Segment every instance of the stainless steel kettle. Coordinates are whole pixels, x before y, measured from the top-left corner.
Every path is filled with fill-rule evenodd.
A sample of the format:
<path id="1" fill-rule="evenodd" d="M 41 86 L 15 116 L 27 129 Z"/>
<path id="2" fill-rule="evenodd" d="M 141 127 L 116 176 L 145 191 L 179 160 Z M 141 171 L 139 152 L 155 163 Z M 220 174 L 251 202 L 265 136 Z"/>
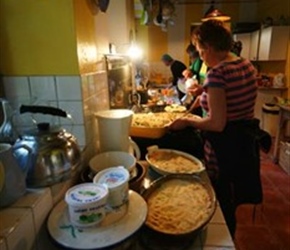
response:
<path id="1" fill-rule="evenodd" d="M 16 146 L 22 145 L 26 145 L 32 149 L 32 159 L 29 165 L 26 180 L 27 187 L 42 187 L 49 186 L 73 177 L 80 170 L 82 161 L 81 151 L 77 143 L 77 140 L 75 136 L 69 133 L 64 129 L 46 122 L 36 123 L 34 128 L 30 128 L 22 133 L 15 143 Z M 70 118 L 70 115 L 58 108 L 42 106 L 35 106 L 21 105 L 20 110 L 20 115 L 24 113 L 35 113 Z M 15 152 L 18 154 L 17 158 L 25 160 L 28 154 L 19 150 Z"/>

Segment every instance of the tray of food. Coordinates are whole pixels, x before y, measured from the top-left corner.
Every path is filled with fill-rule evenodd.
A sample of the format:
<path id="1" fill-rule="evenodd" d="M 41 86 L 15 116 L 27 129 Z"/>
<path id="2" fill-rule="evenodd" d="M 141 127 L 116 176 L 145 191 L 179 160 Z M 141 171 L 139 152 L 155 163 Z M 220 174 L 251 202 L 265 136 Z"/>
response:
<path id="1" fill-rule="evenodd" d="M 132 121 L 130 129 L 130 136 L 133 136 L 147 138 L 160 138 L 165 135 L 168 130 L 167 125 L 176 119 L 177 119 L 185 115 L 185 113 L 165 112 L 150 113 L 152 112 L 148 113 L 137 113 L 133 115 Z M 191 114 L 186 114 L 186 116 L 194 116 L 198 117 L 198 116 Z"/>

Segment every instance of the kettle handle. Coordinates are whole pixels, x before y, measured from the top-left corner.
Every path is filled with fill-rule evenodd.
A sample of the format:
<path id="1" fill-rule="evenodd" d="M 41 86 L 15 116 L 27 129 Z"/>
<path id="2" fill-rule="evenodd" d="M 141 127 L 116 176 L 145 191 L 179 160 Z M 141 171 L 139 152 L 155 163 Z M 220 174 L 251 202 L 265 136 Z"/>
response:
<path id="1" fill-rule="evenodd" d="M 27 112 L 32 113 L 39 113 L 46 114 L 63 117 L 69 117 L 69 115 L 64 111 L 58 108 L 45 106 L 38 105 L 40 106 L 30 105 L 21 105 L 20 108 L 20 114 L 27 113 Z"/>

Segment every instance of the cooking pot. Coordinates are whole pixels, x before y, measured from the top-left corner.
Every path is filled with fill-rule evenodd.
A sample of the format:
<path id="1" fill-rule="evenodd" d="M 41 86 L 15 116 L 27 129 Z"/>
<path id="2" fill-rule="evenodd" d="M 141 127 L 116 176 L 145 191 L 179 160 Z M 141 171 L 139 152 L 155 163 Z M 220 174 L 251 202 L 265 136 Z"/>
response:
<path id="1" fill-rule="evenodd" d="M 31 160 L 28 166 L 26 181 L 27 187 L 42 187 L 49 186 L 73 177 L 79 169 L 82 161 L 81 152 L 76 140 L 75 136 L 69 133 L 64 129 L 58 126 L 52 125 L 47 122 L 42 122 L 40 123 L 36 123 L 35 126 L 24 131 L 15 143 L 15 146 L 26 145 L 32 149 Z M 47 115 L 57 116 L 67 118 L 71 118 L 71 116 L 64 111 L 60 109 L 52 107 L 21 105 L 20 110 L 20 115 L 24 113 L 41 113 Z M 17 150 L 18 158 L 25 160 L 27 157 L 27 153 Z"/>

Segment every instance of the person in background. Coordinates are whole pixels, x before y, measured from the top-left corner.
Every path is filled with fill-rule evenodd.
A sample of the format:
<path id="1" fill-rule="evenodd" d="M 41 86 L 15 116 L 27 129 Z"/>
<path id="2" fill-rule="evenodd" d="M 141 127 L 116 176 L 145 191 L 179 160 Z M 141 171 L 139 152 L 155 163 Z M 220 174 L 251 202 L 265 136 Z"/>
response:
<path id="1" fill-rule="evenodd" d="M 201 86 L 204 80 L 206 72 L 206 70 L 201 71 L 202 68 L 205 69 L 207 68 L 199 56 L 199 54 L 195 46 L 191 43 L 187 46 L 187 47 L 186 51 L 188 55 L 190 60 L 190 64 L 188 68 L 182 73 L 185 78 L 186 79 L 185 84 L 186 85 L 190 84 L 190 86 L 186 86 L 187 93 L 191 96 L 192 96 L 192 99 L 190 103 L 186 104 L 187 109 L 192 113 L 197 115 L 202 116 L 202 110 L 197 99 L 200 94 L 201 94 L 202 90 Z M 191 79 L 194 77 L 194 80 Z"/>
<path id="2" fill-rule="evenodd" d="M 172 81 L 172 85 L 175 86 L 178 92 L 178 97 L 180 101 L 184 95 L 177 87 L 177 83 L 179 79 L 180 78 L 184 78 L 183 74 L 181 73 L 186 69 L 187 69 L 186 65 L 180 61 L 174 59 L 168 54 L 164 54 L 161 58 L 162 62 L 167 66 L 170 67 L 173 79 Z"/>
<path id="3" fill-rule="evenodd" d="M 254 118 L 254 109 L 257 93 L 256 70 L 249 60 L 238 57 L 233 53 L 231 53 L 232 43 L 232 36 L 229 30 L 224 27 L 222 22 L 214 20 L 210 20 L 203 23 L 193 31 L 192 40 L 198 50 L 201 58 L 209 68 L 203 86 L 203 91 L 200 96 L 200 105 L 207 111 L 206 116 L 198 119 L 185 117 L 175 120 L 169 125 L 169 129 L 174 130 L 184 129 L 186 127 L 192 127 L 201 131 L 205 141 L 204 148 L 206 168 L 222 210 L 231 235 L 234 237 L 236 226 L 235 212 L 238 205 L 246 203 L 255 204 L 261 203 L 263 198 L 260 174 L 259 141 L 258 135 L 260 130 L 259 125 L 259 120 Z"/>
<path id="4" fill-rule="evenodd" d="M 186 51 L 189 57 L 190 63 L 189 67 L 184 72 L 183 70 L 183 75 L 187 78 L 192 78 L 195 74 L 196 76 L 196 78 L 199 82 L 199 73 L 202 65 L 202 61 L 199 56 L 199 54 L 195 46 L 191 43 L 187 46 Z"/>

